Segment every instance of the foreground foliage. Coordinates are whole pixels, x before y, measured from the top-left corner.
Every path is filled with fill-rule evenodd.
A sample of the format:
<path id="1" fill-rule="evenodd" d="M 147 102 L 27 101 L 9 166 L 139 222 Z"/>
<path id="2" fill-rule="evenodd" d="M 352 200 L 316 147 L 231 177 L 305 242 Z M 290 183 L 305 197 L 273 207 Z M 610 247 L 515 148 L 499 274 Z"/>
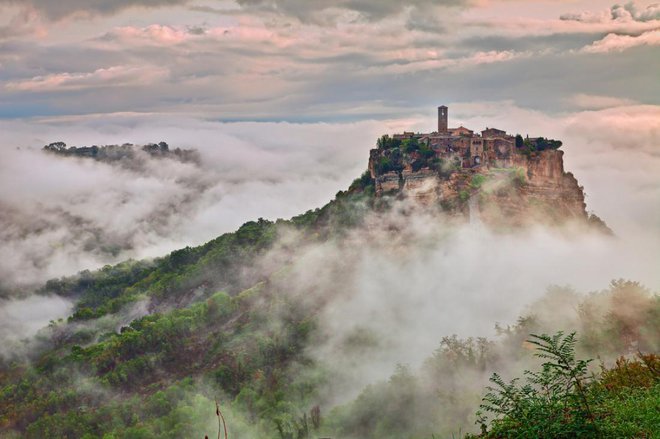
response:
<path id="1" fill-rule="evenodd" d="M 493 374 L 491 381 L 494 385 L 484 397 L 477 417 L 483 433 L 480 438 L 575 438 L 579 437 L 622 438 L 652 438 L 660 432 L 660 358 L 652 354 L 638 354 L 638 359 L 632 360 L 621 357 L 613 368 L 603 370 L 600 377 L 588 374 L 588 364 L 592 361 L 575 359 L 576 333 L 565 335 L 560 331 L 553 336 L 532 334 L 529 342 L 537 347 L 536 357 L 545 360 L 538 372 L 526 371 L 524 385 L 515 379 L 507 383 L 497 374 Z M 496 416 L 489 424 L 488 413 Z"/>

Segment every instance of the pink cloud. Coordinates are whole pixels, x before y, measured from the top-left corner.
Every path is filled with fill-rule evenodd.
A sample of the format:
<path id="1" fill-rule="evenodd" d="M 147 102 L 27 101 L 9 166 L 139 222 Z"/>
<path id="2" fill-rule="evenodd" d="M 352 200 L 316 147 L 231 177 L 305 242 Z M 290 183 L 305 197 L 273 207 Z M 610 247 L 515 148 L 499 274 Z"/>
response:
<path id="1" fill-rule="evenodd" d="M 580 108 L 587 109 L 603 109 L 626 106 L 638 105 L 639 103 L 631 99 L 621 98 L 609 96 L 586 94 L 582 93 L 571 96 L 567 101 Z"/>
<path id="2" fill-rule="evenodd" d="M 98 69 L 92 72 L 84 73 L 60 73 L 34 77 L 27 80 L 10 82 L 5 85 L 6 90 L 13 91 L 43 92 L 52 91 L 67 91 L 110 86 L 124 86 L 145 85 L 166 77 L 170 73 L 166 68 L 147 66 L 115 66 L 104 69 Z"/>
<path id="3" fill-rule="evenodd" d="M 561 20 L 572 21 L 576 21 L 588 23 L 626 22 L 640 21 L 642 22 L 660 19 L 660 4 L 652 4 L 641 10 L 640 11 L 632 1 L 624 5 L 615 5 L 608 9 L 596 12 L 589 11 L 585 11 L 577 13 L 568 13 L 561 16 Z"/>
<path id="4" fill-rule="evenodd" d="M 245 42 L 262 42 L 282 47 L 294 42 L 296 38 L 277 33 L 269 29 L 262 23 L 241 18 L 235 25 L 192 29 L 187 27 L 153 24 L 145 27 L 125 26 L 115 28 L 104 36 L 101 40 L 133 45 L 171 46 L 193 41 L 217 40 Z"/>
<path id="5" fill-rule="evenodd" d="M 455 68 L 457 69 L 484 64 L 489 64 L 508 61 L 531 56 L 532 52 L 500 51 L 494 51 L 480 51 L 461 58 L 444 58 L 437 56 L 430 56 L 425 59 L 414 59 L 410 62 L 398 63 L 396 59 L 389 59 L 393 63 L 385 67 L 378 66 L 367 69 L 368 72 L 389 73 L 399 74 L 430 70 Z"/>
<path id="6" fill-rule="evenodd" d="M 485 29 L 494 34 L 500 34 L 514 37 L 537 36 L 578 33 L 586 34 L 595 33 L 637 33 L 657 30 L 660 26 L 660 20 L 654 19 L 646 21 L 619 19 L 605 19 L 599 14 L 589 14 L 585 13 L 580 20 L 563 18 L 564 19 L 542 19 L 526 17 L 518 17 L 465 19 L 464 25 L 468 31 L 472 28 L 478 30 Z"/>
<path id="7" fill-rule="evenodd" d="M 643 46 L 656 46 L 660 45 L 660 30 L 655 30 L 653 31 L 645 32 L 638 36 L 620 35 L 612 33 L 600 40 L 596 41 L 590 45 L 585 47 L 580 51 L 587 53 L 599 53 L 620 52 L 634 47 Z"/>
<path id="8" fill-rule="evenodd" d="M 48 29 L 43 23 L 38 14 L 33 9 L 27 8 L 15 13 L 9 21 L 5 24 L 0 24 L 0 40 L 12 38 L 31 36 L 38 38 L 45 38 L 48 34 Z M 11 15 L 9 10 L 5 11 L 7 18 Z"/>
<path id="9" fill-rule="evenodd" d="M 154 24 L 146 27 L 140 28 L 131 26 L 117 27 L 112 33 L 113 36 L 123 40 L 127 39 L 134 40 L 138 39 L 145 40 L 165 45 L 182 43 L 196 36 L 187 31 L 169 26 Z"/>

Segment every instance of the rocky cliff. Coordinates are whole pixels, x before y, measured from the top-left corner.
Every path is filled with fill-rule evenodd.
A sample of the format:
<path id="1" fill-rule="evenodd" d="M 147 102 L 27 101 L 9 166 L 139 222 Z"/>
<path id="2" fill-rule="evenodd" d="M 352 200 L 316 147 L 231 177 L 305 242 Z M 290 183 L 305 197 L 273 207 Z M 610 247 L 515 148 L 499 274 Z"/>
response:
<path id="1" fill-rule="evenodd" d="M 506 227 L 536 223 L 559 224 L 571 221 L 581 222 L 596 221 L 587 214 L 584 193 L 576 178 L 564 169 L 562 151 L 555 149 L 532 152 L 512 152 L 504 160 L 488 162 L 467 167 L 454 157 L 434 157 L 430 154 L 431 159 L 425 161 L 424 166 L 415 165 L 417 155 L 385 150 L 381 148 L 370 151 L 369 172 L 373 180 L 377 197 L 392 196 L 413 199 L 425 206 L 438 206 L 451 215 L 468 216 L 477 209 L 480 219 L 491 226 Z"/>

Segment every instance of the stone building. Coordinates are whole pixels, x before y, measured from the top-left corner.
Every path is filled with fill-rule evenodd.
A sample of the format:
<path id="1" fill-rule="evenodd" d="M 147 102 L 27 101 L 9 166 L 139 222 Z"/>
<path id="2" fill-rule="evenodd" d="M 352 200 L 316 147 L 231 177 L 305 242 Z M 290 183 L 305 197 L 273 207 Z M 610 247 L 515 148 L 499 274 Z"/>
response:
<path id="1" fill-rule="evenodd" d="M 463 126 L 451 129 L 448 125 L 448 106 L 438 106 L 438 130 L 431 133 L 422 133 L 406 132 L 399 134 L 394 134 L 393 138 L 402 141 L 415 138 L 421 143 L 433 149 L 438 157 L 445 158 L 455 158 L 459 160 L 462 167 L 475 167 L 487 165 L 498 167 L 512 167 L 512 155 L 515 151 L 515 138 L 504 131 L 496 128 L 487 128 L 479 134 Z"/>

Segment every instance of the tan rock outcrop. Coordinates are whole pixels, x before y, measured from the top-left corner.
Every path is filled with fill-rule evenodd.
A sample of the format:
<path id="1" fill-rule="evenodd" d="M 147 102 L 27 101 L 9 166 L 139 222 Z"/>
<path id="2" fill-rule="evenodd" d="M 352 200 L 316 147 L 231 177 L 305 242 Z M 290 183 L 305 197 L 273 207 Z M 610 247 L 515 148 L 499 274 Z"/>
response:
<path id="1" fill-rule="evenodd" d="M 514 153 L 505 161 L 495 161 L 471 168 L 455 168 L 448 172 L 439 172 L 428 167 L 413 171 L 407 163 L 400 167 L 401 171 L 391 171 L 378 175 L 376 161 L 380 159 L 379 150 L 371 150 L 369 169 L 375 182 L 377 196 L 393 195 L 408 197 L 428 206 L 439 205 L 450 214 L 468 215 L 468 200 L 477 197 L 482 221 L 496 227 L 506 227 L 539 222 L 557 224 L 572 220 L 587 221 L 586 207 L 582 188 L 572 174 L 565 172 L 563 162 L 563 151 L 549 150 L 530 154 Z"/>

